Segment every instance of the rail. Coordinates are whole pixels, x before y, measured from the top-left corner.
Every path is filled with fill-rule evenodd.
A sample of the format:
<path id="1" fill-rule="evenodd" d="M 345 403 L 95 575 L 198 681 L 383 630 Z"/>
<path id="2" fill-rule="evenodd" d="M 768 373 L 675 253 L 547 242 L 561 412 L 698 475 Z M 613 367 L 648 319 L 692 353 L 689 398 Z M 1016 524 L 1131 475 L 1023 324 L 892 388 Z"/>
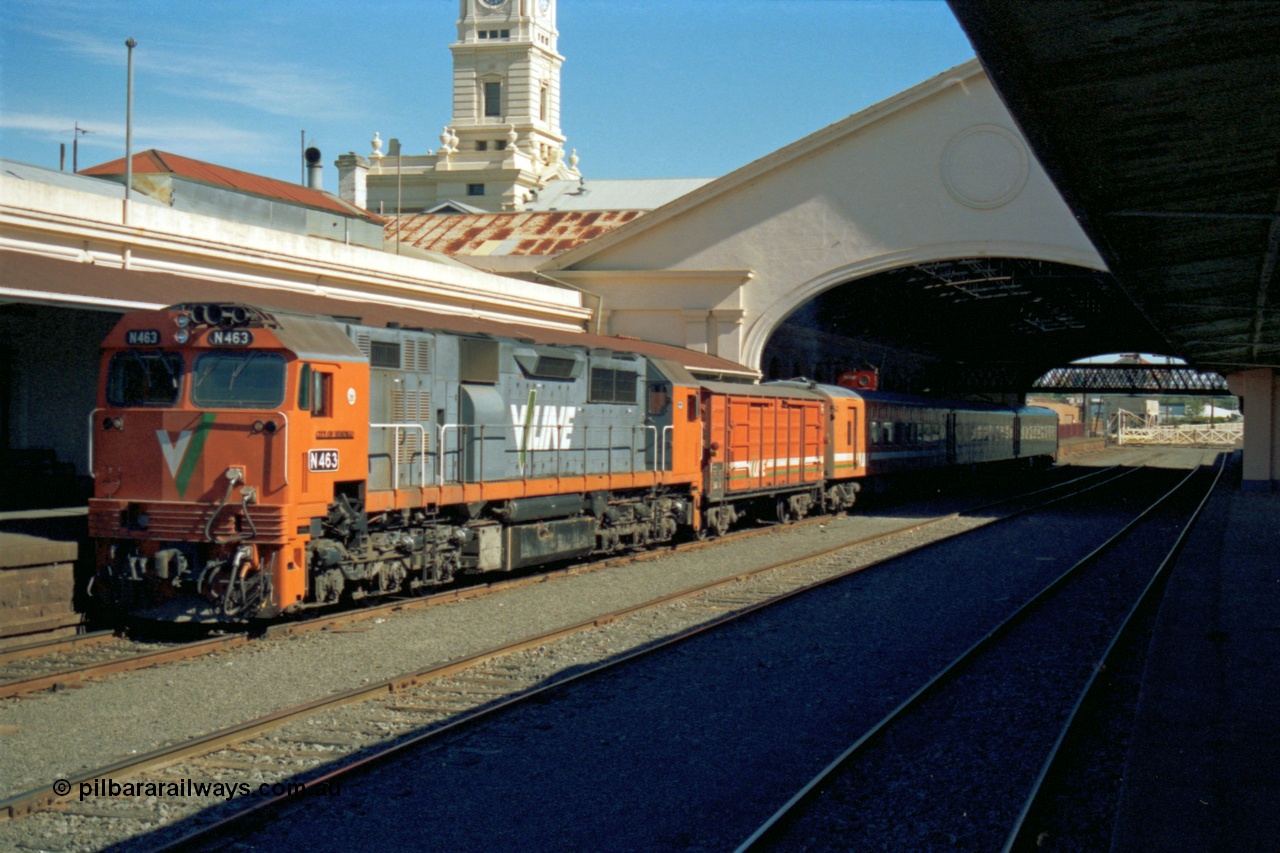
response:
<path id="1" fill-rule="evenodd" d="M 365 696 L 374 697 L 407 689 L 416 683 L 467 669 L 479 661 L 491 659 L 511 650 L 533 646 L 550 639 L 592 629 L 626 615 L 723 588 L 737 587 L 742 581 L 858 546 L 906 535 L 955 518 L 963 512 L 978 512 L 1098 478 L 1124 469 L 1097 469 L 1085 475 L 1025 494 L 848 541 L 768 565 L 746 568 L 733 574 L 565 626 L 469 657 L 442 663 L 267 716 L 144 755 L 134 755 L 114 765 L 84 772 L 68 780 L 74 789 L 78 783 L 100 777 L 126 778 L 158 766 L 173 764 L 174 760 L 212 753 L 221 746 L 246 740 L 255 730 L 267 731 L 279 723 L 324 707 L 337 706 Z M 547 576 L 499 581 L 477 587 L 454 590 L 411 601 L 393 601 L 365 610 L 355 611 L 298 622 L 273 625 L 264 636 L 269 639 L 306 632 L 434 604 L 447 604 L 486 594 L 542 582 Z M 0 821 L 21 817 L 66 799 L 48 784 L 0 801 Z M 374 750 L 367 757 L 375 761 L 436 734 L 438 730 L 399 742 L 386 751 Z M 465 715 L 455 722 L 463 725 L 499 710 L 495 705 Z M 245 814 L 228 817 L 211 828 L 216 833 L 228 830 Z M 731 614 L 711 624 L 695 627 L 686 633 L 696 633 L 733 618 Z M 687 550 L 707 548 L 709 543 L 701 542 L 680 546 Z M 860 566 L 835 573 L 837 577 L 871 568 Z M 745 533 L 746 536 L 771 535 L 769 527 Z M 268 807 L 281 805 L 281 797 L 263 803 Z M 243 642 L 248 638 L 239 635 L 221 640 Z M 336 762 L 333 774 L 341 774 L 346 769 Z M 580 569 L 564 569 L 564 574 L 577 573 Z M 768 604 L 762 602 L 748 609 L 755 610 Z M 677 643 L 684 633 L 671 638 Z M 927 542 L 913 547 L 928 547 Z M 583 670 L 589 676 L 594 669 Z"/>
<path id="2" fill-rule="evenodd" d="M 930 700 L 942 686 L 948 684 L 974 662 L 1010 635 L 1012 631 L 1039 612 L 1044 604 L 1052 600 L 1076 578 L 1082 576 L 1106 554 L 1117 548 L 1129 534 L 1176 494 L 1186 487 L 1201 472 L 1193 468 L 1178 484 L 1150 503 L 1121 528 L 1055 578 L 915 690 L 884 717 L 861 734 L 855 741 L 814 776 L 735 849 L 739 853 L 786 846 L 783 839 L 803 809 L 811 804 L 843 773 L 867 752 L 872 744 L 886 740 L 898 723 Z"/>

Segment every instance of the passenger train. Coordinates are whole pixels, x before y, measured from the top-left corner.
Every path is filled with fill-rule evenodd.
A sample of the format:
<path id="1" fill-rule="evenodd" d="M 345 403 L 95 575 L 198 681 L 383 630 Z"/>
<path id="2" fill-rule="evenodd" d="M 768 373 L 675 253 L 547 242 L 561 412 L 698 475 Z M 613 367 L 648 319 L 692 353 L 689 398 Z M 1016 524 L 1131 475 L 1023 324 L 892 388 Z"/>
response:
<path id="1" fill-rule="evenodd" d="M 750 385 L 696 379 L 682 364 L 617 348 L 553 345 L 491 335 L 371 327 L 240 304 L 192 303 L 124 315 L 102 346 L 99 397 L 91 419 L 91 467 L 96 481 L 88 519 L 97 550 L 91 595 L 112 608 L 150 619 L 218 623 L 283 617 L 342 602 L 436 587 L 465 574 L 499 572 L 579 557 L 643 548 L 679 538 L 721 535 L 741 519 L 783 520 L 850 509 L 866 480 L 905 472 L 1006 460 L 1045 462 L 1057 452 L 1057 415 L 1045 409 L 944 401 L 871 390 L 873 377 L 853 373 L 847 387 L 795 381 Z"/>

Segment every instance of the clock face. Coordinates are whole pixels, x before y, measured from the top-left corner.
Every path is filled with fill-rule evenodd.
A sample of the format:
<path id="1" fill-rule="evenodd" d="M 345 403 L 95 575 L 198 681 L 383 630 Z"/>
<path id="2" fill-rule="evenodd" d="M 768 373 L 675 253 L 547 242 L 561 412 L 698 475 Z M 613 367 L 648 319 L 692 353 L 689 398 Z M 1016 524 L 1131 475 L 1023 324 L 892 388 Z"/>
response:
<path id="1" fill-rule="evenodd" d="M 540 4 L 540 7 L 543 12 L 546 12 L 550 5 L 550 0 L 539 0 Z"/>
<path id="2" fill-rule="evenodd" d="M 481 0 L 482 4 L 490 8 L 498 8 L 502 6 L 507 0 Z"/>

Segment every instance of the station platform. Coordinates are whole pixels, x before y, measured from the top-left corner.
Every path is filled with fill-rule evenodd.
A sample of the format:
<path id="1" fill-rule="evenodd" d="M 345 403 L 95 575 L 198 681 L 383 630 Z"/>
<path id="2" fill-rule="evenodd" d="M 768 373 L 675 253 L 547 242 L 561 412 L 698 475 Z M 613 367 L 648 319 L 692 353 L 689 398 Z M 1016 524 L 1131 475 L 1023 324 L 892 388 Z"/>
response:
<path id="1" fill-rule="evenodd" d="M 1259 851 L 1280 849 L 1280 624 L 1280 492 L 1240 489 L 1240 452 L 1228 459 L 1228 467 L 1170 576 L 1149 649 L 1112 845 L 1113 853 L 1165 851 Z"/>
<path id="2" fill-rule="evenodd" d="M 84 561 L 90 549 L 87 543 L 87 510 L 83 506 L 63 509 L 0 512 L 0 648 L 23 644 L 34 639 L 52 638 L 77 631 L 85 619 L 75 608 L 75 591 L 83 586 Z"/>

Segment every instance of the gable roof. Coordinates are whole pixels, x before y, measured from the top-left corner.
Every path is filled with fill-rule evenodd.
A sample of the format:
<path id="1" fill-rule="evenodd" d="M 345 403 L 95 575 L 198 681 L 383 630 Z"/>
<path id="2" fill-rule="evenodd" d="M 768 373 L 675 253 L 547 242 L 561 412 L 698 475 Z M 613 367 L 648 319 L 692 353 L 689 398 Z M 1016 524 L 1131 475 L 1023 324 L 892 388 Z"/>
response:
<path id="1" fill-rule="evenodd" d="M 574 247 L 538 268 L 549 272 L 567 269 L 610 248 L 663 225 L 703 205 L 724 197 L 746 185 L 831 145 L 836 144 L 869 126 L 926 99 L 951 86 L 985 74 L 980 62 L 975 58 L 825 127 L 716 179 L 706 182 L 656 208 L 638 221 L 629 223 L 586 245 Z"/>
<path id="2" fill-rule="evenodd" d="M 475 214 L 486 213 L 487 211 L 474 205 L 470 205 L 451 199 L 447 199 L 423 211 L 423 213 L 432 214 Z"/>
<path id="3" fill-rule="evenodd" d="M 368 211 L 346 202 L 327 192 L 153 149 L 132 155 L 133 174 L 166 174 L 257 196 L 360 218 L 377 223 L 385 221 Z M 78 174 L 97 177 L 123 176 L 125 172 L 125 158 L 115 160 L 81 170 Z"/>
<path id="4" fill-rule="evenodd" d="M 593 211 L 652 210 L 699 188 L 713 180 L 709 178 L 648 178 L 644 179 L 595 179 L 551 180 L 538 190 L 535 197 L 525 202 L 524 211 Z"/>

